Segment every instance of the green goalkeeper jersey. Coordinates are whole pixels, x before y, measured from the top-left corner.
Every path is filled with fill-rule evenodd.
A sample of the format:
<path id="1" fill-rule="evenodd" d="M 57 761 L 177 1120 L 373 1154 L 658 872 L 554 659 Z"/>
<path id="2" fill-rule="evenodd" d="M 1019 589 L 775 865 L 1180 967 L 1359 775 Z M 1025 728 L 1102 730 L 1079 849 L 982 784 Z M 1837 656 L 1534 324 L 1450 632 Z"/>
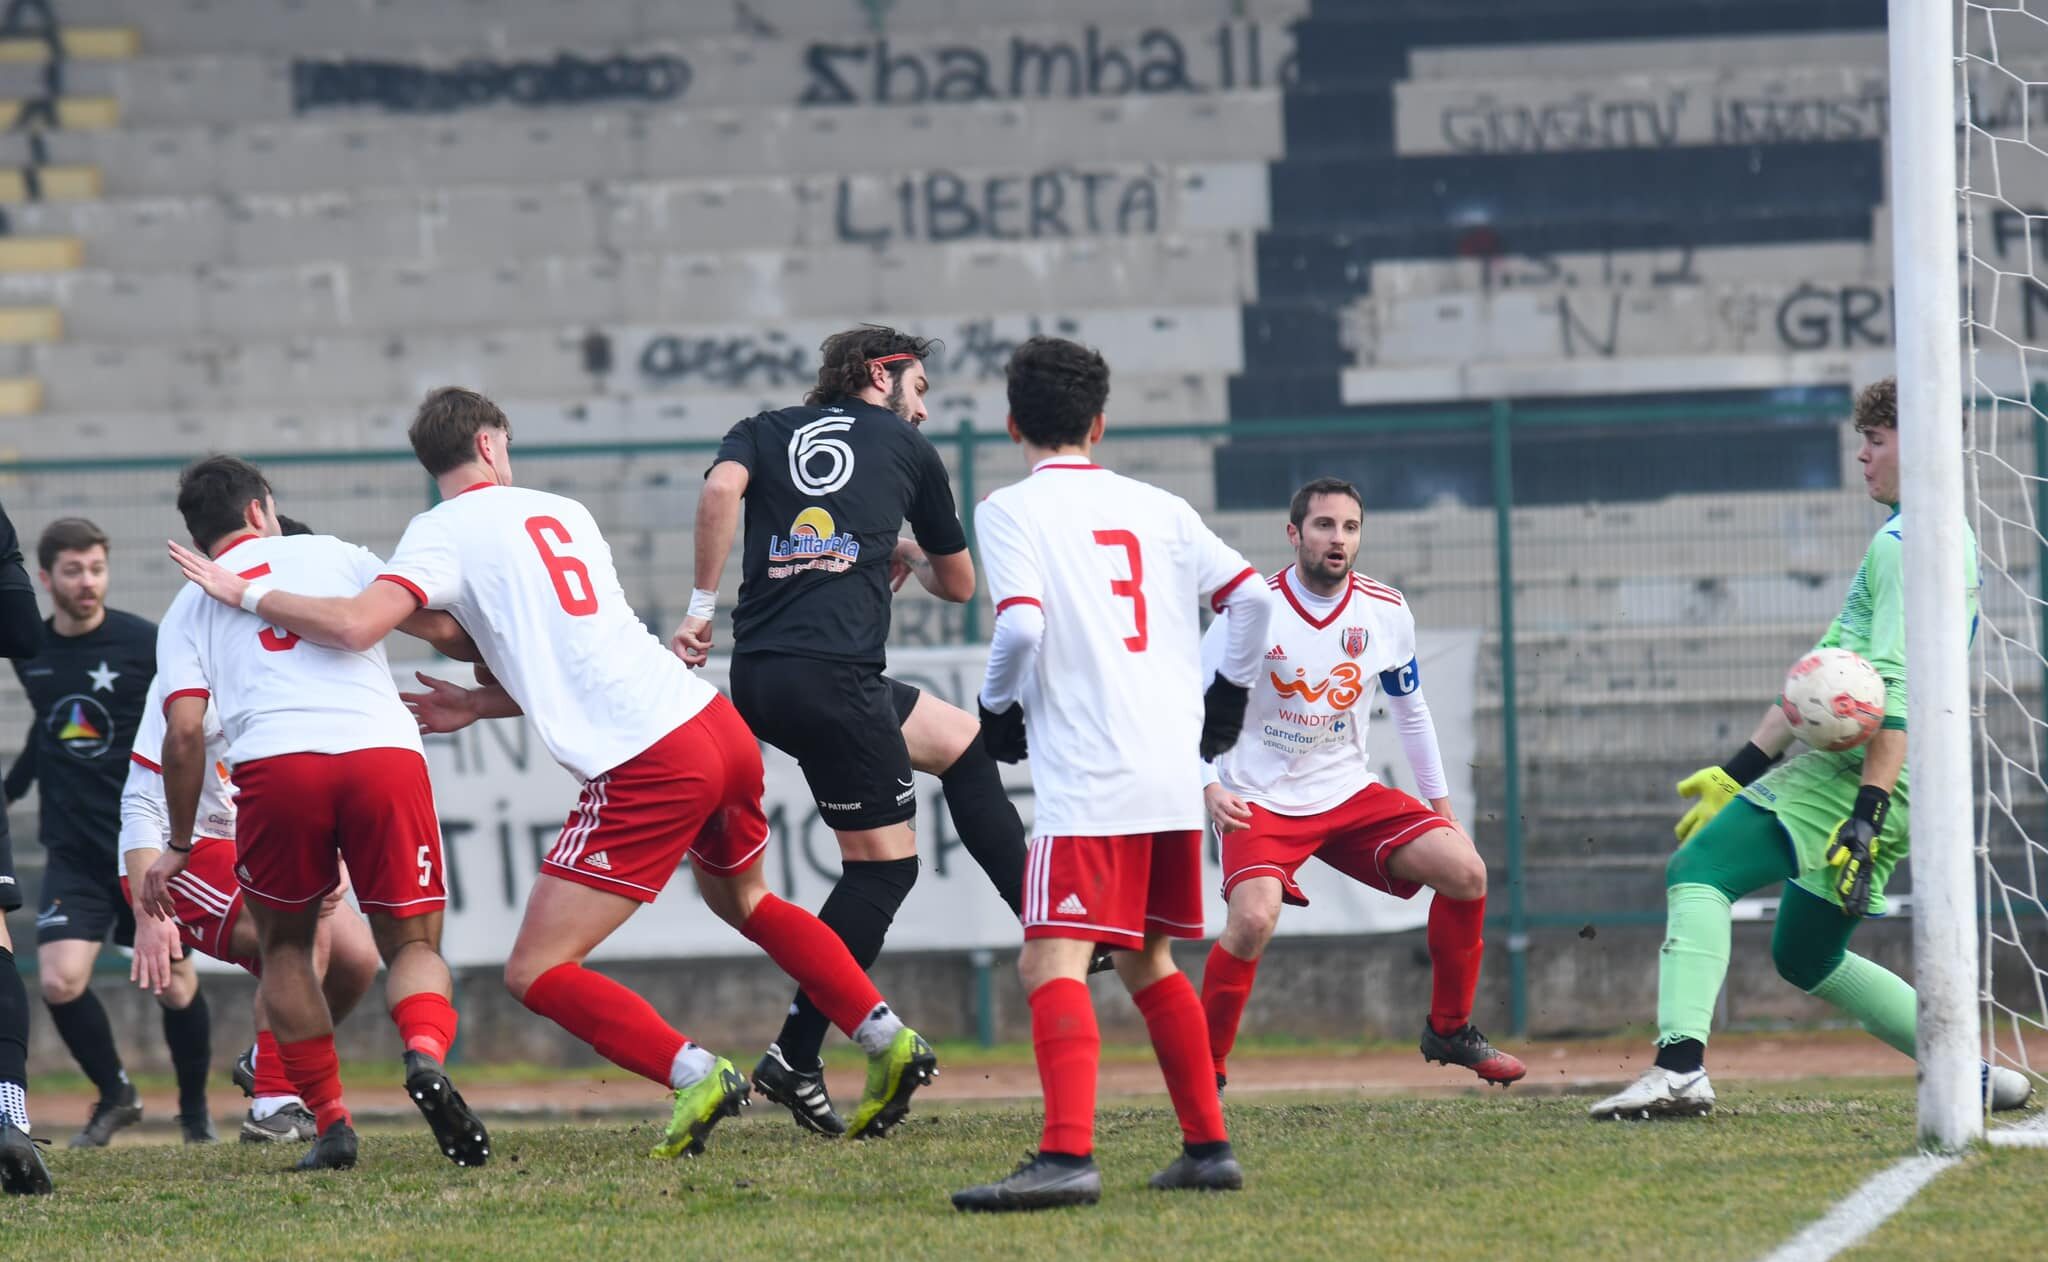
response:
<path id="1" fill-rule="evenodd" d="M 1810 750 L 1787 759 L 1746 789 L 1743 797 L 1775 814 L 1792 841 L 1800 872 L 1796 883 L 1818 896 L 1837 902 L 1823 855 L 1835 828 L 1849 816 L 1862 781 L 1864 748 L 1836 753 Z M 1901 560 L 1903 517 L 1896 509 L 1871 540 L 1838 614 L 1816 646 L 1847 648 L 1871 662 L 1886 687 L 1885 729 L 1907 728 L 1904 603 Z M 1873 869 L 1871 914 L 1884 913 L 1883 886 L 1891 871 L 1907 853 L 1909 816 L 1906 774 L 1903 768 L 1894 789 Z M 1976 539 L 1966 524 L 1966 583 L 1972 639 L 1977 619 L 1978 576 Z"/>

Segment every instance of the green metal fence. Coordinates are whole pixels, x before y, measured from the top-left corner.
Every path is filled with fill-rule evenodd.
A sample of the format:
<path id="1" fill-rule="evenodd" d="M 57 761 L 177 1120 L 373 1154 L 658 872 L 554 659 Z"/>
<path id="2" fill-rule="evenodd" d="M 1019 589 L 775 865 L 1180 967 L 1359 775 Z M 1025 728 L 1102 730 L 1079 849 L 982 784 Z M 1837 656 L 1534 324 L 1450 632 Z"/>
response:
<path id="1" fill-rule="evenodd" d="M 1730 405 L 1542 407 L 1496 402 L 1378 416 L 1164 428 L 1113 425 L 1099 456 L 1107 465 L 1181 493 L 1259 567 L 1286 564 L 1285 500 L 1308 475 L 1331 471 L 1361 484 L 1368 504 L 1360 569 L 1405 591 L 1422 628 L 1478 628 L 1483 634 L 1475 710 L 1474 803 L 1463 808 L 1494 871 L 1495 915 L 1510 950 L 1518 1030 L 1527 935 L 1538 927 L 1660 922 L 1676 778 L 1740 744 L 1789 663 L 1825 628 L 1883 511 L 1866 499 L 1855 473 L 1846 398 Z M 716 440 L 692 438 L 642 444 L 514 445 L 516 479 L 581 499 L 604 527 L 629 596 L 649 624 L 664 630 L 680 617 L 692 584 L 690 536 L 698 486 Z M 0 499 L 28 540 L 53 516 L 90 515 L 114 538 L 112 603 L 155 614 L 177 586 L 161 542 L 181 532 L 174 505 L 177 456 L 0 463 Z M 434 493 L 408 451 L 248 453 L 271 473 L 284 512 L 384 551 Z M 936 417 L 926 427 L 948 462 L 962 506 L 1026 472 L 1023 458 L 993 418 Z M 899 646 L 979 642 L 989 622 L 985 599 L 960 607 L 931 600 L 911 587 L 899 598 L 893 642 Z M 0 695 L 0 752 L 10 753 L 28 717 L 12 688 Z M 2006 458 L 2034 469 L 2041 398 L 2034 424 Z M 736 564 L 722 590 L 737 591 Z"/>

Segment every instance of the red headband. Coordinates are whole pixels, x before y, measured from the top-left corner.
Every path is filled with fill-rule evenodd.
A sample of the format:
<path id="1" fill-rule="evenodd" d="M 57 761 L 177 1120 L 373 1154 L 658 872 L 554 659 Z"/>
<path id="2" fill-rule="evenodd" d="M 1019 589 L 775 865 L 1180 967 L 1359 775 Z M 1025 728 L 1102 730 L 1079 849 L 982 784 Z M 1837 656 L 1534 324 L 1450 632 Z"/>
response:
<path id="1" fill-rule="evenodd" d="M 872 365 L 884 365 L 907 360 L 916 360 L 921 357 L 911 353 L 903 352 L 872 359 L 868 362 Z"/>

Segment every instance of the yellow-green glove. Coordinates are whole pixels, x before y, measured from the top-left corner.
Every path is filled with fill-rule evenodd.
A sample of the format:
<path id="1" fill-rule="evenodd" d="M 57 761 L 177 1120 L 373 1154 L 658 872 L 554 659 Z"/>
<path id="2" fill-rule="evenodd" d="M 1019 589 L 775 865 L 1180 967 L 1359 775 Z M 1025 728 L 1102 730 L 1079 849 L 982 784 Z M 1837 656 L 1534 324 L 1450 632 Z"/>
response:
<path id="1" fill-rule="evenodd" d="M 1681 780 L 1675 788 L 1679 795 L 1694 802 L 1674 828 L 1676 836 L 1681 846 L 1710 821 L 1732 800 L 1741 793 L 1743 786 L 1722 767 L 1714 766 L 1701 769 Z"/>
<path id="2" fill-rule="evenodd" d="M 1840 899 L 1845 916 L 1860 917 L 1868 914 L 1874 865 L 1879 851 L 1879 841 L 1889 802 L 1889 794 L 1881 788 L 1865 785 L 1860 790 L 1850 817 L 1836 827 L 1823 857 L 1834 870 L 1833 888 Z"/>

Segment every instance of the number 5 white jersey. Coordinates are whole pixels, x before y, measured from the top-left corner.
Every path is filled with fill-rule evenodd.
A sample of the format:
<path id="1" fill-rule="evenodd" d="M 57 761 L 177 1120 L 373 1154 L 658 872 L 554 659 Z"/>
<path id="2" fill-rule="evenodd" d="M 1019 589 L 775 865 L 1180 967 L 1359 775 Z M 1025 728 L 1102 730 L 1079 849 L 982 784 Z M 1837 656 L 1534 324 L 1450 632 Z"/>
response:
<path id="1" fill-rule="evenodd" d="M 586 782 L 646 750 L 695 715 L 716 696 L 639 619 L 627 601 L 606 542 L 589 512 L 575 500 L 538 490 L 481 483 L 415 517 L 379 577 L 407 589 L 424 606 L 451 612 L 476 642 L 490 670 L 520 706 L 558 762 Z"/>
<path id="2" fill-rule="evenodd" d="M 1216 609 L 1237 583 L 1258 581 L 1256 571 L 1208 529 L 1194 509 L 1177 496 L 1070 456 L 1040 462 L 1028 478 L 990 494 L 976 511 L 977 540 L 997 613 L 1020 604 L 1038 605 L 1045 619 L 1044 639 L 1022 693 L 1035 801 L 1034 835 L 1093 836 L 1198 829 L 1205 823 L 1199 748 L 1206 680 L 1201 674 L 1198 602 L 1209 598 Z"/>

